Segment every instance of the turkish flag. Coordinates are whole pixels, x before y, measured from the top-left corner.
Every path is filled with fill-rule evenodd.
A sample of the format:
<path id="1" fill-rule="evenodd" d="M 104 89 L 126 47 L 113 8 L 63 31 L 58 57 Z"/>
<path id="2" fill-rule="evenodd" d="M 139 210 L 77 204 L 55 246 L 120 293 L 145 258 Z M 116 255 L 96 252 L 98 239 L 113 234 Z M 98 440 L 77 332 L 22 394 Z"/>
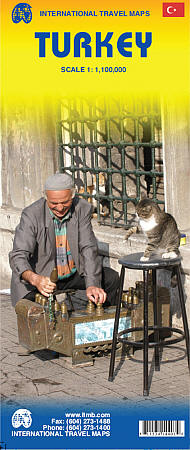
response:
<path id="1" fill-rule="evenodd" d="M 163 17 L 184 17 L 185 12 L 184 9 L 184 3 L 163 3 Z"/>

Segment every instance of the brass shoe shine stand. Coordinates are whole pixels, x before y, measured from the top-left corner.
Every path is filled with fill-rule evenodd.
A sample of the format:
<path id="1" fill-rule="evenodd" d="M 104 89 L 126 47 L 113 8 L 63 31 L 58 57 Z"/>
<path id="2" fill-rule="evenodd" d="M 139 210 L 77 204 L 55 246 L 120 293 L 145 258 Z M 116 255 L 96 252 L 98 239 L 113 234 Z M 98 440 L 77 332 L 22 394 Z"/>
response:
<path id="1" fill-rule="evenodd" d="M 16 304 L 16 308 L 18 327 L 19 343 L 28 349 L 32 352 L 44 349 L 48 349 L 72 357 L 72 366 L 93 364 L 93 359 L 94 353 L 111 350 L 115 314 L 115 307 L 103 308 L 102 304 L 95 305 L 93 302 L 89 301 L 85 310 L 68 311 L 65 299 L 75 292 L 70 290 L 65 292 L 65 298 L 60 304 L 59 300 L 59 294 L 55 289 L 54 293 L 47 298 L 38 293 L 35 297 L 35 303 L 27 299 L 22 299 Z M 132 325 L 129 312 L 125 308 L 120 315 L 120 331 Z M 57 269 L 53 269 L 50 278 L 53 282 L 57 282 Z M 119 343 L 117 352 L 121 352 L 123 346 Z M 63 292 L 60 297 L 63 297 Z"/>
<path id="2" fill-rule="evenodd" d="M 116 307 L 112 306 L 105 308 L 99 303 L 96 305 L 89 300 L 85 310 L 68 311 L 65 301 L 74 292 L 70 290 L 64 293 L 65 299 L 59 302 L 59 293 L 55 291 L 49 298 L 43 296 L 38 293 L 35 297 L 35 302 L 25 299 L 21 299 L 16 305 L 17 320 L 18 326 L 19 344 L 25 347 L 32 352 L 45 349 L 52 350 L 71 357 L 73 366 L 92 365 L 94 355 L 102 352 L 106 352 L 111 349 L 112 343 L 115 314 Z M 142 282 L 136 282 L 136 290 L 132 288 L 123 293 L 123 307 L 120 312 L 119 331 L 140 325 L 143 319 L 143 303 L 140 298 L 143 297 L 143 289 Z M 160 294 L 160 317 L 164 319 L 165 323 L 169 322 L 169 296 Z M 57 269 L 53 269 L 50 278 L 53 282 L 57 282 Z M 117 349 L 117 356 L 121 357 L 123 344 L 119 343 Z M 150 297 L 149 307 L 150 309 L 150 321 L 152 316 L 151 311 L 153 311 Z M 138 334 L 138 339 L 142 337 Z M 132 339 L 137 337 L 135 334 Z"/>

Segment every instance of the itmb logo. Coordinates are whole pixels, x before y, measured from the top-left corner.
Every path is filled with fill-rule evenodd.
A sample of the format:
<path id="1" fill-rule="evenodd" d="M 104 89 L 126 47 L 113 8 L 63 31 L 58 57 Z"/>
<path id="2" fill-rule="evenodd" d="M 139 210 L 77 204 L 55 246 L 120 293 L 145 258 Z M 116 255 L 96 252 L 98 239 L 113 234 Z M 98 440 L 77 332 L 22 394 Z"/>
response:
<path id="1" fill-rule="evenodd" d="M 31 426 L 32 422 L 31 412 L 29 410 L 25 409 L 20 409 L 15 411 L 12 417 L 12 425 L 14 428 L 18 428 L 21 426 L 25 426 L 23 427 L 28 428 Z"/>
<path id="2" fill-rule="evenodd" d="M 32 14 L 31 7 L 29 4 L 25 3 L 18 3 L 14 8 L 12 12 L 12 21 L 17 24 L 21 21 L 23 20 L 26 24 L 30 23 L 32 19 Z"/>
<path id="3" fill-rule="evenodd" d="M 163 3 L 163 17 L 184 17 L 185 13 L 184 8 L 184 3 Z"/>

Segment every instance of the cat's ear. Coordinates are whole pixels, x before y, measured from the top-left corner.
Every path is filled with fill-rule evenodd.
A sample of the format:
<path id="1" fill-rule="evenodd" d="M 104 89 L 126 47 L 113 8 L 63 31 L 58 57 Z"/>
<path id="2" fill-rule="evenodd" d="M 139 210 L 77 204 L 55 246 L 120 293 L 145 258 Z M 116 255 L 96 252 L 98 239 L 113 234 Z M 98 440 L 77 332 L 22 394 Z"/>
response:
<path id="1" fill-rule="evenodd" d="M 142 200 L 146 199 L 147 197 L 145 193 L 143 192 L 140 193 L 140 198 L 137 202 L 137 199 L 135 205 L 136 203 L 136 207 L 140 202 Z"/>

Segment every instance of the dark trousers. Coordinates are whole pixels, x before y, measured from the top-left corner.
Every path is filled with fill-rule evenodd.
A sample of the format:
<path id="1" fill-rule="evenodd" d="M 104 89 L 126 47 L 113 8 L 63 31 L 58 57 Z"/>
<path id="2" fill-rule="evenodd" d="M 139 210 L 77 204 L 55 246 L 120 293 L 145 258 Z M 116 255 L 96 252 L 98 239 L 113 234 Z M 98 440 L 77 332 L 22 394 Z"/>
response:
<path id="1" fill-rule="evenodd" d="M 119 282 L 119 276 L 116 271 L 112 269 L 107 267 L 102 267 L 102 287 L 107 294 L 107 298 L 104 306 L 116 305 L 117 297 L 117 293 Z M 59 292 L 64 291 L 68 289 L 79 290 L 86 290 L 85 281 L 84 277 L 80 276 L 77 271 L 76 273 L 67 279 L 58 281 L 57 284 L 57 289 Z M 32 291 L 24 297 L 34 302 L 35 296 L 38 291 L 36 290 Z"/>

